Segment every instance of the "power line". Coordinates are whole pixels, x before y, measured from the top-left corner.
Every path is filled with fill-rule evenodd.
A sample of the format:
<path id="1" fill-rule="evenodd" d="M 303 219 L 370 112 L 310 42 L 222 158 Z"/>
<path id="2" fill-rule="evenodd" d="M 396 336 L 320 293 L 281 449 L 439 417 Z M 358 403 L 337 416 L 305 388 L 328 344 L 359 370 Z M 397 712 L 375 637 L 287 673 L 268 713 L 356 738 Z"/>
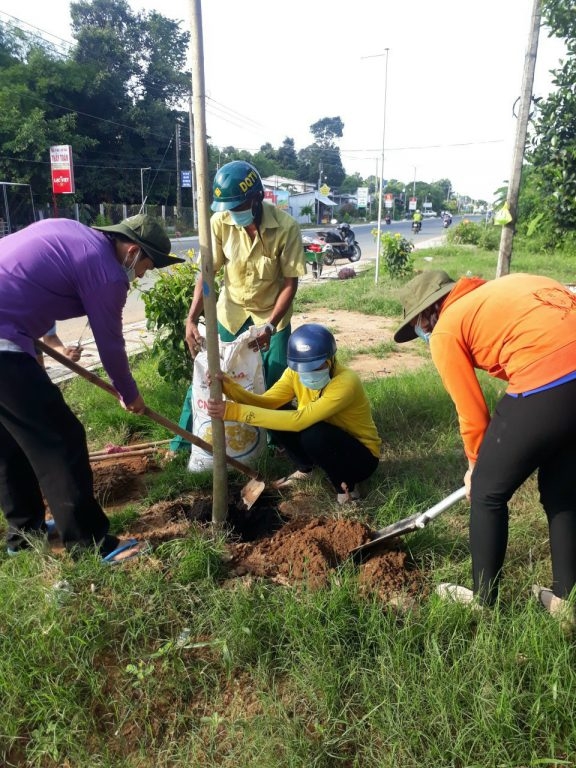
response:
<path id="1" fill-rule="evenodd" d="M 54 51 L 62 56 L 68 56 L 74 43 L 59 37 L 45 30 L 39 28 L 29 23 L 3 11 L 0 12 L 0 21 L 9 27 L 15 27 L 26 35 L 34 39 L 50 46 L 53 50 L 60 48 L 60 51 L 56 50 Z M 7 17 L 10 21 L 4 21 L 1 17 Z M 13 22 L 19 22 L 15 25 Z M 24 24 L 25 27 L 19 26 Z"/>

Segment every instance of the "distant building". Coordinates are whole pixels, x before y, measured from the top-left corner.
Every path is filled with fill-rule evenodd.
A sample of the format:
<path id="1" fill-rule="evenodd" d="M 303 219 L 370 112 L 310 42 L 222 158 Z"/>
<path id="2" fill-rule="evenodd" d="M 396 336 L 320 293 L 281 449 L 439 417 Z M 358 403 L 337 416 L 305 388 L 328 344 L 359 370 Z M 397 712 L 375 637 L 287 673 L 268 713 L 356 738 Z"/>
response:
<path id="1" fill-rule="evenodd" d="M 298 194 L 291 194 L 288 201 L 288 212 L 298 223 L 310 223 L 310 217 L 300 213 L 303 208 L 310 206 L 316 211 L 316 220 L 318 220 L 317 207 L 317 203 L 320 207 L 320 221 L 324 223 L 328 223 L 332 217 L 333 208 L 337 205 L 334 201 L 318 192 L 314 190 Z M 312 222 L 314 221 L 314 217 L 312 217 Z"/>
<path id="2" fill-rule="evenodd" d="M 312 191 L 316 188 L 314 184 L 300 181 L 276 175 L 267 177 L 261 179 L 265 190 L 285 190 L 289 192 L 289 194 L 295 194 Z"/>

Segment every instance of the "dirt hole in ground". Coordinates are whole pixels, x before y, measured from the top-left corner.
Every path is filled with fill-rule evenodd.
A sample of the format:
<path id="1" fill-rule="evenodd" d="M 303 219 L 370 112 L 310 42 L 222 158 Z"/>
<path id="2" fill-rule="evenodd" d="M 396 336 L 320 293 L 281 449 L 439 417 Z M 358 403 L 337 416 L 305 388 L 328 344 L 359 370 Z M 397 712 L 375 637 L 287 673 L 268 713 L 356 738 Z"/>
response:
<path id="1" fill-rule="evenodd" d="M 261 577 L 287 586 L 303 584 L 319 587 L 328 583 L 350 559 L 350 551 L 373 538 L 374 532 L 357 518 L 362 518 L 362 506 L 335 517 L 318 508 L 318 500 L 310 500 L 307 495 L 294 489 L 286 496 L 266 490 L 249 511 L 243 511 L 240 504 L 240 488 L 230 488 L 231 501 L 228 512 L 230 535 L 227 547 L 228 574 L 233 583 Z M 424 574 L 413 566 L 400 538 L 372 551 L 364 563 L 358 563 L 358 583 L 364 592 L 378 595 L 387 602 L 405 605 L 415 598 L 421 598 L 427 589 Z M 211 532 L 212 497 L 204 492 L 195 492 L 173 500 L 159 502 L 142 511 L 122 535 L 148 539 L 153 546 L 189 535 L 191 526 Z M 93 463 L 95 494 L 110 513 L 130 502 L 135 503 L 145 496 L 145 475 L 162 469 L 153 456 L 123 457 L 116 453 L 107 460 Z M 305 322 L 321 323 L 332 330 L 341 348 L 358 346 L 358 329 L 362 329 L 362 344 L 368 349 L 391 339 L 396 323 L 389 319 L 352 312 L 317 310 L 294 316 L 292 323 L 294 328 Z M 413 370 L 425 363 L 425 358 L 400 346 L 382 358 L 364 354 L 354 357 L 350 364 L 362 377 L 385 376 L 400 370 Z"/>
<path id="2" fill-rule="evenodd" d="M 240 499 L 240 487 L 231 488 L 228 512 L 227 577 L 232 580 L 261 578 L 286 586 L 305 584 L 313 589 L 326 586 L 344 564 L 351 563 L 351 551 L 372 539 L 374 533 L 364 522 L 346 517 L 332 518 L 326 515 L 319 515 L 304 494 L 295 492 L 289 499 L 274 492 L 264 492 L 250 510 L 245 510 Z M 123 534 L 148 540 L 153 546 L 189 535 L 191 528 L 211 534 L 212 497 L 204 492 L 197 492 L 172 500 L 159 502 L 142 511 Z M 405 606 L 422 594 L 426 584 L 423 575 L 411 562 L 399 539 L 375 550 L 364 562 L 357 563 L 359 585 L 363 593 L 375 593 L 386 602 Z M 137 484 L 139 474 L 146 469 L 130 460 L 116 457 L 111 471 L 99 467 L 98 474 L 106 478 L 106 492 L 113 495 Z M 113 482 L 117 482 L 119 491 L 113 487 Z"/>

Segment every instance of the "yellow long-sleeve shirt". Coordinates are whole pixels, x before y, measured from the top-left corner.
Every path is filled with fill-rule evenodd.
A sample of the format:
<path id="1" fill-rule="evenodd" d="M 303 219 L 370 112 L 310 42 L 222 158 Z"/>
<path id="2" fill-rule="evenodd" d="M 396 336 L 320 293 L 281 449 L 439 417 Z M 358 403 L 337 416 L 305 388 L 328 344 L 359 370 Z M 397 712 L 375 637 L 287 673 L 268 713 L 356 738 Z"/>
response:
<path id="1" fill-rule="evenodd" d="M 433 361 L 456 408 L 466 455 L 471 461 L 476 461 L 481 443 L 491 417 L 474 369 L 479 369 L 508 382 L 507 392 L 511 394 L 525 393 L 554 381 L 576 370 L 576 296 L 555 280 L 541 276 L 517 273 L 486 282 L 477 278 L 464 278 L 458 281 L 446 299 L 430 339 L 430 348 Z"/>
<path id="2" fill-rule="evenodd" d="M 280 379 L 261 396 L 247 391 L 229 379 L 224 380 L 223 388 L 225 395 L 232 399 L 226 401 L 225 420 L 242 422 L 259 427 L 282 431 L 299 432 L 318 422 L 326 421 L 354 436 L 376 457 L 380 456 L 381 441 L 372 417 L 370 404 L 358 375 L 350 369 L 336 363 L 333 377 L 322 391 L 309 389 L 303 386 L 297 373 L 287 367 Z M 298 405 L 296 410 L 277 410 L 282 406 L 292 402 L 295 397 Z"/>

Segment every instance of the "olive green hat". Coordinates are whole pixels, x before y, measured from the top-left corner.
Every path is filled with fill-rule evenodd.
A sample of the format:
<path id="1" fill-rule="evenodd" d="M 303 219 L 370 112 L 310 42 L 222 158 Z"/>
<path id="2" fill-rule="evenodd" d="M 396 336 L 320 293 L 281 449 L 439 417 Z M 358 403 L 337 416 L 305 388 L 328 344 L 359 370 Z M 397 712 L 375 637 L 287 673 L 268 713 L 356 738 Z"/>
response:
<path id="1" fill-rule="evenodd" d="M 93 226 L 94 229 L 106 232 L 121 234 L 141 247 L 144 252 L 152 261 L 155 268 L 161 268 L 186 261 L 171 254 L 171 242 L 161 223 L 147 214 L 138 214 L 122 220 L 119 224 L 104 226 Z"/>
<path id="2" fill-rule="evenodd" d="M 406 342 L 418 338 L 411 323 L 423 311 L 450 292 L 456 283 L 446 272 L 439 270 L 428 270 L 418 275 L 407 283 L 400 292 L 399 296 L 403 309 L 403 322 L 394 335 L 394 340 L 398 343 Z"/>

